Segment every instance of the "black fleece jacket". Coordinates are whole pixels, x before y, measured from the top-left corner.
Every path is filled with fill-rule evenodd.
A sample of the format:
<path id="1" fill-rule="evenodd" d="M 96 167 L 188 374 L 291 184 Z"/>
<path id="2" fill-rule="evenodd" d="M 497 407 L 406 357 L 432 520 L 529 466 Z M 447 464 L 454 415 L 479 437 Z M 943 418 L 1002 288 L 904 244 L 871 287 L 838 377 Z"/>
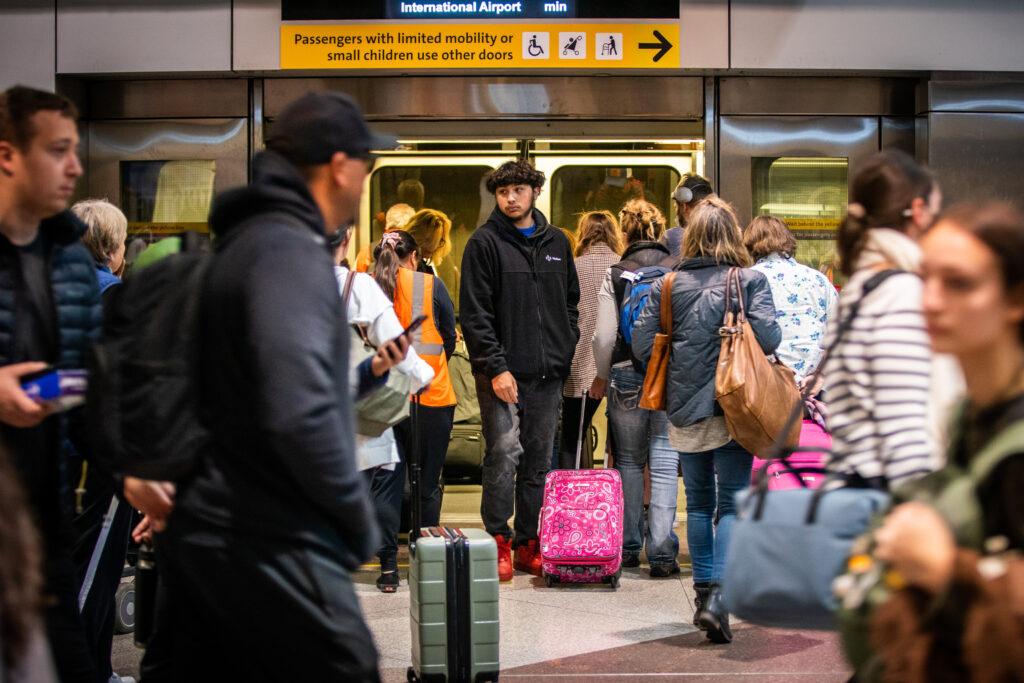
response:
<path id="1" fill-rule="evenodd" d="M 351 570 L 368 558 L 377 547 L 379 534 L 367 488 L 356 466 L 348 371 L 349 335 L 330 255 L 325 244 L 323 219 L 301 176 L 292 165 L 273 152 L 263 152 L 255 159 L 253 184 L 222 194 L 213 205 L 210 223 L 215 236 L 215 253 L 201 308 L 203 355 L 201 384 L 203 399 L 214 434 L 213 444 L 196 477 L 181 488 L 179 507 L 194 522 L 240 532 L 259 543 L 313 545 Z"/>
<path id="2" fill-rule="evenodd" d="M 579 336 L 578 320 L 579 284 L 569 241 L 558 228 L 550 225 L 540 211 L 533 209 L 536 231 L 527 239 L 499 209 L 495 208 L 488 220 L 471 236 L 464 251 L 460 292 L 460 318 L 474 372 L 491 379 L 508 370 L 517 378 L 563 378 L 568 375 Z"/>

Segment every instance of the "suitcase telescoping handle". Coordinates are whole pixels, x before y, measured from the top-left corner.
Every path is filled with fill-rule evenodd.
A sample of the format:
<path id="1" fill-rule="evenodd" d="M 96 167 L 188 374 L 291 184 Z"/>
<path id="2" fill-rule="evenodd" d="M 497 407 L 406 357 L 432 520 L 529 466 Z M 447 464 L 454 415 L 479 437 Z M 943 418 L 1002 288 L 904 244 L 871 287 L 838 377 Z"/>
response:
<path id="1" fill-rule="evenodd" d="M 419 415 L 420 397 L 418 393 L 412 395 L 411 426 L 411 444 L 407 458 L 408 472 L 410 489 L 411 529 L 409 535 L 411 545 L 420 532 L 422 517 L 420 490 L 420 460 Z"/>
<path id="2" fill-rule="evenodd" d="M 576 450 L 575 469 L 579 471 L 581 464 L 581 458 L 583 445 L 585 416 L 587 406 L 588 390 L 583 389 L 580 410 L 580 417 L 578 429 L 577 449 Z"/>

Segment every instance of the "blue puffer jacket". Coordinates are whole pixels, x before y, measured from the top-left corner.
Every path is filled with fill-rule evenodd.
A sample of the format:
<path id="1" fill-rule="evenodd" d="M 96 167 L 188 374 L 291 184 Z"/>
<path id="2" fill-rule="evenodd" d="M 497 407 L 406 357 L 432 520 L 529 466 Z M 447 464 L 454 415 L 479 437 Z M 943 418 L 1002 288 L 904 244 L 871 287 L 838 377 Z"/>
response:
<path id="1" fill-rule="evenodd" d="M 87 348 L 98 338 L 102 319 L 99 290 L 92 257 L 79 240 L 87 227 L 68 210 L 41 222 L 40 230 L 47 242 L 47 258 L 51 272 L 52 297 L 57 310 L 59 350 L 54 364 L 62 368 L 85 368 Z M 13 353 L 16 301 L 20 284 L 19 261 L 14 247 L 0 235 L 0 366 L 26 359 L 13 359 Z"/>
<path id="2" fill-rule="evenodd" d="M 718 332 L 725 314 L 724 288 L 729 265 L 718 265 L 713 258 L 685 258 L 675 269 L 677 273 L 672 291 L 672 346 L 667 389 L 667 410 L 669 419 L 676 427 L 684 427 L 722 412 L 716 405 L 714 383 L 721 342 Z M 773 353 L 781 341 L 781 330 L 775 319 L 775 309 L 768 281 L 762 273 L 744 268 L 741 273 L 746 313 L 759 344 L 766 354 Z M 645 363 L 650 359 L 655 334 L 659 331 L 662 280 L 654 285 L 648 303 L 634 327 L 632 348 L 635 355 Z"/>

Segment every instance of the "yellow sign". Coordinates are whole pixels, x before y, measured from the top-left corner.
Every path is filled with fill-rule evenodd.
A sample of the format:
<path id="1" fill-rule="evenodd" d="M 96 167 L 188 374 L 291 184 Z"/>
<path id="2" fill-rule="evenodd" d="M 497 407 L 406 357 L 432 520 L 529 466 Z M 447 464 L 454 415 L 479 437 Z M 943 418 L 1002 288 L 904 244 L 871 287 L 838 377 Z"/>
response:
<path id="1" fill-rule="evenodd" d="M 840 218 L 810 217 L 784 217 L 784 219 L 790 229 L 803 231 L 816 230 L 832 231 L 837 230 L 841 222 Z"/>
<path id="2" fill-rule="evenodd" d="M 483 69 L 504 68 L 579 69 L 679 69 L 678 24 L 492 24 L 396 24 L 308 25 L 285 24 L 281 26 L 281 69 Z"/>

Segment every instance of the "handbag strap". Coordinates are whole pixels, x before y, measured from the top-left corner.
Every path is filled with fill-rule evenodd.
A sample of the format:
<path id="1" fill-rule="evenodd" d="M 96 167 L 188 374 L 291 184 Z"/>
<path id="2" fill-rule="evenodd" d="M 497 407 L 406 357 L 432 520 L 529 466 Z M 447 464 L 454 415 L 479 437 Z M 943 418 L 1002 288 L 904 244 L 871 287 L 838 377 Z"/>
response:
<path id="1" fill-rule="evenodd" d="M 350 269 L 347 274 L 342 297 L 343 302 L 347 309 L 351 298 L 352 289 L 356 273 Z"/>
<path id="2" fill-rule="evenodd" d="M 345 284 L 343 289 L 342 298 L 344 304 L 347 310 L 350 302 L 354 281 L 357 274 L 354 270 L 350 270 L 347 274 Z M 375 347 L 370 341 L 365 326 L 354 322 L 352 326 L 358 334 L 366 346 L 373 348 Z"/>
<path id="3" fill-rule="evenodd" d="M 735 314 L 732 324 L 736 325 L 740 324 L 745 318 L 745 303 L 739 267 L 730 267 L 726 275 L 725 286 L 725 308 L 723 318 L 723 328 L 730 327 L 730 321 L 729 316 L 731 312 Z M 734 312 L 732 309 L 732 303 L 734 294 L 737 301 L 737 308 Z"/>
<path id="4" fill-rule="evenodd" d="M 672 293 L 676 272 L 670 272 L 664 277 L 661 295 L 660 310 L 660 324 L 661 330 L 671 338 L 672 334 L 672 302 L 671 304 Z"/>

